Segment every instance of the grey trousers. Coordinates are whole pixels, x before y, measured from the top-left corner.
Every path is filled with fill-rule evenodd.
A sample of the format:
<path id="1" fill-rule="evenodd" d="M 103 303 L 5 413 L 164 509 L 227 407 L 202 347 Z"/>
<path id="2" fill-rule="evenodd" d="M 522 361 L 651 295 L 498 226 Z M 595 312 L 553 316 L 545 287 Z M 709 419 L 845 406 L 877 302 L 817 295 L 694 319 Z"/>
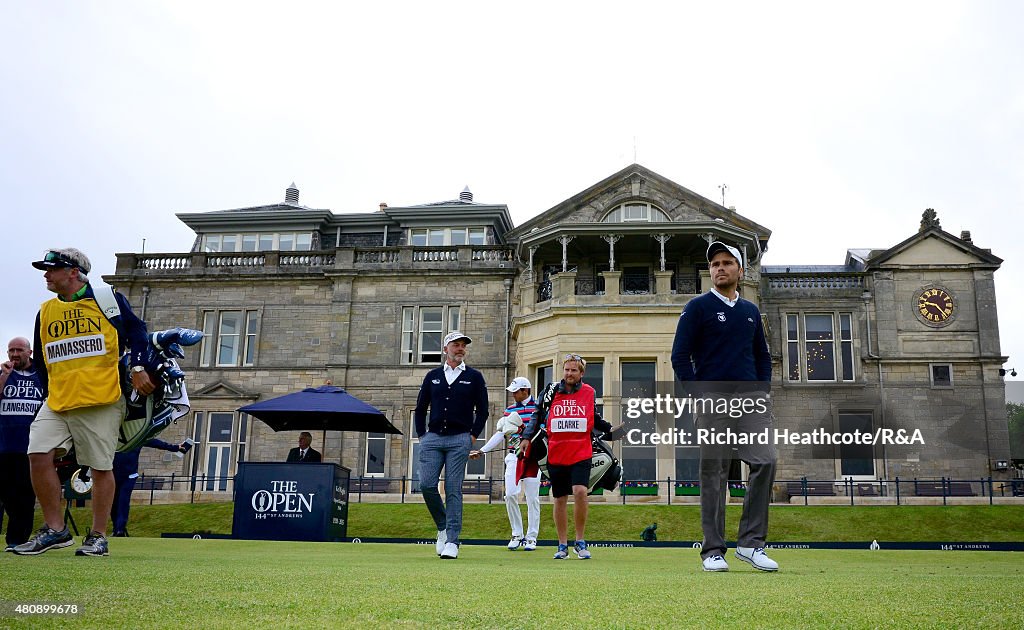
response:
<path id="1" fill-rule="evenodd" d="M 420 486 L 424 500 L 438 530 L 446 530 L 447 542 L 457 543 L 461 532 L 463 505 L 462 487 L 472 439 L 469 433 L 444 436 L 428 432 L 420 440 Z M 443 503 L 438 488 L 442 466 L 444 468 L 446 497 Z"/>
<path id="2" fill-rule="evenodd" d="M 725 554 L 727 547 L 725 536 L 725 521 L 728 474 L 732 459 L 740 459 L 750 466 L 736 546 L 747 547 L 764 547 L 768 532 L 768 516 L 777 457 L 774 445 L 770 439 L 768 444 L 755 444 L 728 446 L 701 445 L 700 476 L 701 522 L 703 534 L 701 558 Z M 728 428 L 737 433 L 760 433 L 772 429 L 772 415 L 770 406 L 765 413 L 749 413 L 738 419 L 710 414 L 698 417 L 698 427 L 724 431 Z"/>

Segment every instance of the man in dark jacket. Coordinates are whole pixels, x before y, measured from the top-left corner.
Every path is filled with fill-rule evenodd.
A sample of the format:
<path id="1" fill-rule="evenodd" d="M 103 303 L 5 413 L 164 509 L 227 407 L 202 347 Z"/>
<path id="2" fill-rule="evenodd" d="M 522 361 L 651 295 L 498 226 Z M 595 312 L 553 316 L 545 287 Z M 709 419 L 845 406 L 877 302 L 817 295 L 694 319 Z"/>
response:
<path id="1" fill-rule="evenodd" d="M 481 373 L 465 364 L 466 350 L 471 338 L 454 330 L 444 338 L 445 361 L 443 365 L 428 372 L 422 383 L 414 413 L 415 431 L 420 440 L 419 460 L 421 488 L 424 499 L 437 528 L 436 552 L 443 559 L 455 559 L 458 555 L 460 534 L 462 526 L 462 485 L 469 453 L 474 440 L 483 432 L 488 415 L 488 398 L 484 379 Z M 442 503 L 438 487 L 442 467 L 444 468 L 446 496 Z"/>
<path id="2" fill-rule="evenodd" d="M 290 450 L 286 460 L 287 462 L 318 463 L 322 462 L 322 455 L 310 446 L 312 438 L 311 433 L 303 431 L 299 437 L 299 446 Z"/>

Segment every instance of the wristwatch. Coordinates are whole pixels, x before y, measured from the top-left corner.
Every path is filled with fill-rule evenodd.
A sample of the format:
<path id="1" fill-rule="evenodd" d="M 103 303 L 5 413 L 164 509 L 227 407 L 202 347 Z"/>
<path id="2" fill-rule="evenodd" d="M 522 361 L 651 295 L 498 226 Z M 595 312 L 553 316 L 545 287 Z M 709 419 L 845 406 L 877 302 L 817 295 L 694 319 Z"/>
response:
<path id="1" fill-rule="evenodd" d="M 137 365 L 132 367 L 130 371 L 133 373 L 135 373 L 143 372 L 147 369 L 143 366 L 141 365 Z"/>

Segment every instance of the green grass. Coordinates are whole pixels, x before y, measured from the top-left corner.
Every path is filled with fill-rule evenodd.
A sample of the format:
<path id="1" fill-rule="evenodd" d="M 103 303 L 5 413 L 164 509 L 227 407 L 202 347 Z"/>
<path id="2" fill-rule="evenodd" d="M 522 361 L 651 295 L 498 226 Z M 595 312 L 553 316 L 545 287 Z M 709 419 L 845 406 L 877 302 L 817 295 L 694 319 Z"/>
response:
<path id="1" fill-rule="evenodd" d="M 534 552 L 509 552 L 500 547 L 464 545 L 457 561 L 440 561 L 429 545 L 383 545 L 132 538 L 114 540 L 109 558 L 77 558 L 69 548 L 27 558 L 0 553 L 0 600 L 81 604 L 86 611 L 72 620 L 0 616 L 1 627 L 152 628 L 404 627 L 419 628 L 454 627 L 508 628 L 583 627 L 673 628 L 678 627 L 1022 627 L 1024 618 L 1017 587 L 1024 578 L 1022 555 L 1013 553 L 955 552 L 777 550 L 772 553 L 783 569 L 777 574 L 763 574 L 733 559 L 729 574 L 701 573 L 695 549 L 595 548 L 593 561 L 552 561 L 550 546 Z"/>
<path id="2" fill-rule="evenodd" d="M 1024 541 L 1024 506 L 1004 505 L 1000 506 L 779 506 L 770 508 L 770 537 L 773 542 L 799 541 L 979 541 L 1004 542 Z M 649 523 L 658 522 L 659 540 L 697 540 L 701 538 L 698 506 L 632 505 L 596 504 L 591 506 L 588 522 L 588 538 L 596 540 L 639 540 L 639 534 Z M 155 537 L 164 532 L 206 532 L 230 534 L 233 508 L 230 503 L 215 504 L 132 506 L 129 530 L 133 537 Z M 432 523 L 423 504 L 364 504 L 350 504 L 349 535 L 369 537 L 433 537 Z M 492 539 L 508 537 L 509 529 L 504 503 L 470 504 L 465 506 L 463 538 Z M 546 504 L 542 506 L 541 538 L 553 538 L 551 506 Z M 739 506 L 729 506 L 727 513 L 727 538 L 735 537 L 740 512 Z M 74 518 L 81 529 L 91 520 L 87 509 L 74 509 Z"/>

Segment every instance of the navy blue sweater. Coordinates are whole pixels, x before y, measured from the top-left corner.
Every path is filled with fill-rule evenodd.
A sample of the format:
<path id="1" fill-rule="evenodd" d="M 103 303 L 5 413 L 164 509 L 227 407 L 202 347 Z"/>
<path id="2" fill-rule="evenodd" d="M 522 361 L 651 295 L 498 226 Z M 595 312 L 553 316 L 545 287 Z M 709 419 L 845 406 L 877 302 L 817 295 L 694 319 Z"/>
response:
<path id="1" fill-rule="evenodd" d="M 679 318 L 672 353 L 672 365 L 677 379 L 684 381 L 763 381 L 765 391 L 771 386 L 771 359 L 759 310 L 754 304 L 741 298 L 731 308 L 714 294 L 709 292 L 688 302 Z"/>
<path id="2" fill-rule="evenodd" d="M 482 373 L 468 366 L 449 387 L 442 366 L 429 371 L 423 380 L 414 412 L 415 431 L 418 437 L 422 437 L 427 431 L 442 435 L 453 435 L 469 432 L 475 439 L 483 432 L 489 413 L 486 385 Z M 427 422 L 427 411 L 428 405 L 430 413 Z"/>

